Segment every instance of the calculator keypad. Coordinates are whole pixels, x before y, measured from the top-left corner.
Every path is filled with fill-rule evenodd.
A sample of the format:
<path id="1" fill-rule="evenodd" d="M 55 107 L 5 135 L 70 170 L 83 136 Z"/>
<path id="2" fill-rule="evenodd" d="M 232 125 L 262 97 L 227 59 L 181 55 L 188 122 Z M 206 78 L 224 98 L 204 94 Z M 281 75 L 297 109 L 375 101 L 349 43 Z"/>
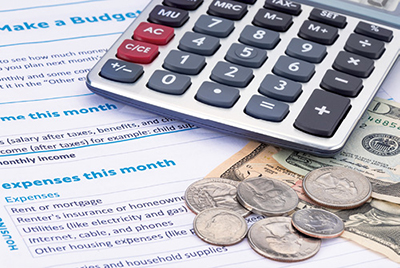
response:
<path id="1" fill-rule="evenodd" d="M 291 127 L 296 131 L 324 138 L 333 137 L 352 108 L 351 102 L 361 94 L 369 77 L 375 72 L 376 64 L 385 54 L 387 45 L 394 37 L 393 31 L 377 25 L 361 21 L 357 24 L 351 23 L 347 16 L 317 8 L 304 8 L 299 4 L 291 1 L 257 0 L 263 3 L 254 6 L 250 16 L 248 5 L 256 4 L 256 0 L 227 0 L 223 1 L 183 0 L 163 0 L 162 4 L 155 5 L 147 15 L 147 20 L 138 24 L 129 39 L 122 40 L 116 52 L 117 59 L 110 59 L 103 66 L 99 74 L 104 78 L 122 83 L 135 83 L 143 77 L 148 65 L 158 62 L 156 67 L 149 68 L 151 75 L 147 77 L 147 89 L 167 96 L 182 96 L 192 94 L 192 101 L 202 106 L 225 110 L 238 109 L 250 121 L 254 120 L 277 123 L 292 120 Z M 192 16 L 200 6 L 204 12 L 198 16 Z M 346 35 L 341 32 L 350 27 L 352 32 Z M 329 61 L 328 67 L 323 69 L 318 66 Z M 315 87 L 311 90 L 308 84 L 318 81 Z M 227 44 L 224 40 L 235 38 L 233 42 Z"/>

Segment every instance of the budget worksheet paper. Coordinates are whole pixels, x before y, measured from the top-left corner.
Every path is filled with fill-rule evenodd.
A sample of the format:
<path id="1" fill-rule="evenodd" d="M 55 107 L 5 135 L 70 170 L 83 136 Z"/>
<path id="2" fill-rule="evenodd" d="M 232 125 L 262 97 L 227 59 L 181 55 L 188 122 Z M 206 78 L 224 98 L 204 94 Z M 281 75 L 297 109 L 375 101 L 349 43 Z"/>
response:
<path id="1" fill-rule="evenodd" d="M 308 261 L 288 264 L 277 262 L 261 257 L 251 249 L 246 239 L 236 245 L 227 247 L 215 246 L 203 242 L 193 232 L 193 215 L 184 204 L 184 193 L 189 184 L 200 179 L 244 146 L 249 140 L 236 138 L 164 117 L 144 112 L 95 95 L 85 87 L 85 77 L 89 70 L 146 5 L 147 1 L 81 1 L 63 0 L 51 1 L 9 1 L 1 4 L 0 17 L 0 261 L 0 267 L 59 267 L 94 268 L 123 267 L 383 267 L 398 266 L 384 257 L 343 239 L 323 241 L 321 251 Z M 255 214 L 247 218 L 249 226 L 258 218 Z"/>

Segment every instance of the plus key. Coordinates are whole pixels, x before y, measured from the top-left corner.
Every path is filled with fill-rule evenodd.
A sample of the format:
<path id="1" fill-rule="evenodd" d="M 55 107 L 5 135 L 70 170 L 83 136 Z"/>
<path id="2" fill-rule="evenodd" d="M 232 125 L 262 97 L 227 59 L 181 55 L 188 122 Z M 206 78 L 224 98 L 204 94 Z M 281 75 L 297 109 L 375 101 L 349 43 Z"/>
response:
<path id="1" fill-rule="evenodd" d="M 294 126 L 303 131 L 317 136 L 326 137 L 331 137 L 335 132 L 346 115 L 351 106 L 348 98 L 332 93 L 316 89 L 312 94 L 295 121 Z"/>

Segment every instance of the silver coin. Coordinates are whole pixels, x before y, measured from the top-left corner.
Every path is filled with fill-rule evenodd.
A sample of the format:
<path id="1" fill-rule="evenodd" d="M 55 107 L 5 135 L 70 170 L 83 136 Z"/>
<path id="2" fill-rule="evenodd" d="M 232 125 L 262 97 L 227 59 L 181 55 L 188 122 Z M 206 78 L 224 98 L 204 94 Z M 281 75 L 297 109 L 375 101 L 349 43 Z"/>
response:
<path id="1" fill-rule="evenodd" d="M 288 185 L 278 180 L 264 177 L 256 177 L 254 178 L 249 178 L 241 182 L 238 187 L 238 195 L 237 193 L 238 201 L 246 208 L 255 213 L 268 216 L 280 216 L 288 213 L 294 210 L 298 204 L 299 200 L 296 192 Z"/>
<path id="2" fill-rule="evenodd" d="M 226 208 L 237 212 L 245 217 L 252 213 L 237 202 L 237 187 L 240 182 L 227 179 L 219 178 L 205 178 L 197 181 L 191 184 L 187 189 L 185 193 L 185 201 L 190 210 L 197 214 L 204 210 L 211 208 L 217 207 Z"/>
<path id="3" fill-rule="evenodd" d="M 194 230 L 198 237 L 204 241 L 213 245 L 226 246 L 235 244 L 241 241 L 246 237 L 247 231 L 247 224 L 244 218 L 239 214 L 233 211 L 228 210 L 224 208 L 212 208 L 203 211 L 196 215 L 193 224 Z"/>
<path id="4" fill-rule="evenodd" d="M 279 261 L 291 262 L 305 260 L 315 255 L 319 250 L 321 246 L 321 240 L 316 238 L 308 237 L 294 229 L 291 223 L 291 219 L 288 217 L 272 217 L 270 218 L 266 218 L 257 222 L 250 227 L 247 237 L 250 245 L 254 251 L 265 257 Z"/>
<path id="5" fill-rule="evenodd" d="M 315 202 L 323 206 L 338 209 L 348 209 L 360 206 L 370 199 L 372 192 L 372 187 L 370 181 L 360 173 L 351 169 L 340 167 L 323 167 L 308 173 L 303 180 L 303 189 L 307 196 Z"/>
<path id="6" fill-rule="evenodd" d="M 302 233 L 313 237 L 325 239 L 339 237 L 344 231 L 344 224 L 342 220 L 335 214 L 325 210 L 313 208 L 311 209 L 305 209 L 297 211 L 292 215 L 292 223 L 295 228 Z"/>

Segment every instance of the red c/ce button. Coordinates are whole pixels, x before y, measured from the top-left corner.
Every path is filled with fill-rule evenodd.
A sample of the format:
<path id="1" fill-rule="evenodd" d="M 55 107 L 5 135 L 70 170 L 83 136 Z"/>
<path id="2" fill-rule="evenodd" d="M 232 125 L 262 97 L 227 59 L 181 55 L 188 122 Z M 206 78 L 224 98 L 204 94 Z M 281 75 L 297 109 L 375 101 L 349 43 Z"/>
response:
<path id="1" fill-rule="evenodd" d="M 140 63 L 147 64 L 145 63 L 150 63 L 157 57 L 159 53 L 157 44 L 155 45 L 139 41 L 126 39 L 119 47 L 117 51 L 117 57 L 124 60 L 131 62 Z"/>

